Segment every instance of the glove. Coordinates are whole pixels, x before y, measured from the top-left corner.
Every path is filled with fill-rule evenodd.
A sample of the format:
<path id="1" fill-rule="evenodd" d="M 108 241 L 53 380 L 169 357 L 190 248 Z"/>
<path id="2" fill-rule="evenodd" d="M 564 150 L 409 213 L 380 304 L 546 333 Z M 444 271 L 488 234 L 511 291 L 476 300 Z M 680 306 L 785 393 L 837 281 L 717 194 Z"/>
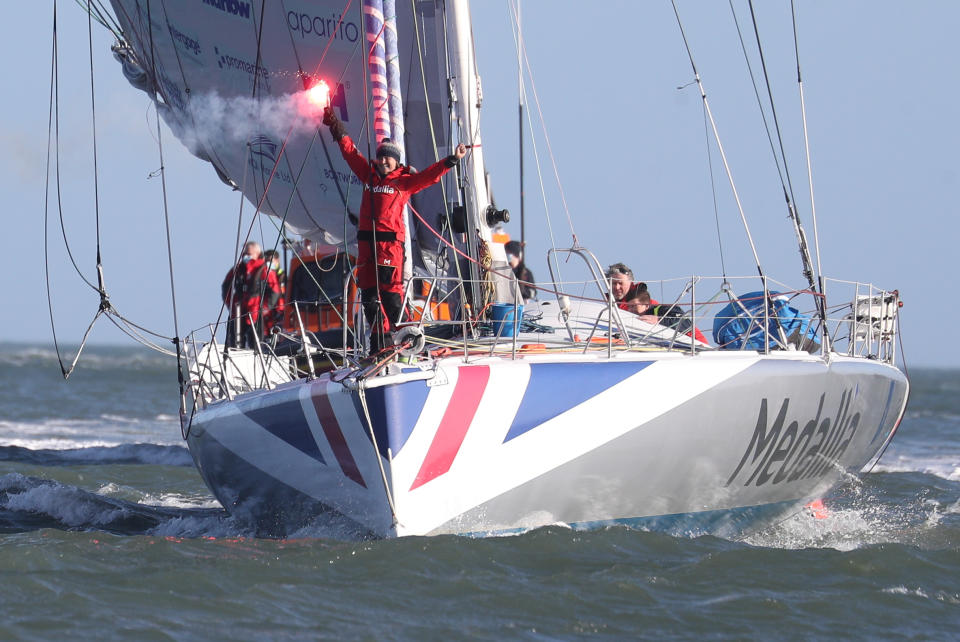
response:
<path id="1" fill-rule="evenodd" d="M 454 155 L 449 155 L 445 160 L 445 165 L 449 168 L 453 168 L 459 164 L 459 159 Z"/>
<path id="2" fill-rule="evenodd" d="M 324 108 L 323 118 L 322 120 L 323 124 L 331 128 L 338 120 L 333 110 L 332 106 L 328 105 L 328 106 Z"/>
<path id="3" fill-rule="evenodd" d="M 339 142 L 346 134 L 345 128 L 342 123 L 337 117 L 334 112 L 332 106 L 329 106 L 324 109 L 323 123 L 329 127 L 334 140 Z"/>

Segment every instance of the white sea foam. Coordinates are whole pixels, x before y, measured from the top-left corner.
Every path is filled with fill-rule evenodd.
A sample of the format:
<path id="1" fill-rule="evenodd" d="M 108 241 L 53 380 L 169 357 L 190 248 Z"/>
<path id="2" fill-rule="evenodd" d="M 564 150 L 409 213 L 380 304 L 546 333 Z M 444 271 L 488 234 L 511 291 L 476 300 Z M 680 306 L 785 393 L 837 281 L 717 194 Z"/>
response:
<path id="1" fill-rule="evenodd" d="M 960 604 L 960 594 L 953 594 L 942 591 L 935 591 L 932 595 L 920 587 L 912 588 L 902 585 L 890 587 L 882 589 L 882 592 L 887 594 L 912 596 L 927 599 L 932 599 L 950 604 Z"/>
<path id="2" fill-rule="evenodd" d="M 956 457 L 948 455 L 918 455 L 901 454 L 893 457 L 884 457 L 877 466 L 873 468 L 873 472 L 920 472 L 937 476 L 950 481 L 960 481 L 960 466 Z"/>
<path id="3" fill-rule="evenodd" d="M 110 482 L 96 491 L 99 495 L 133 502 L 145 506 L 153 506 L 167 508 L 198 509 L 217 509 L 222 507 L 211 495 L 184 495 L 176 493 L 167 493 L 155 494 L 147 493 L 135 488 Z"/>
<path id="4" fill-rule="evenodd" d="M 139 503 L 146 505 L 176 508 L 195 509 L 217 509 L 222 507 L 217 500 L 211 496 L 189 496 L 173 493 L 164 493 L 159 495 L 145 494 Z"/>
<path id="5" fill-rule="evenodd" d="M 57 484 L 40 484 L 17 493 L 8 493 L 3 505 L 5 509 L 45 514 L 68 526 L 81 527 L 92 525 L 107 524 L 123 516 L 123 510 L 116 508 L 109 508 L 95 502 L 86 500 L 77 489 Z"/>
<path id="6" fill-rule="evenodd" d="M 255 533 L 251 530 L 240 527 L 234 519 L 223 514 L 202 516 L 186 515 L 172 518 L 149 530 L 146 534 L 160 537 L 207 538 L 238 537 L 254 537 Z"/>
<path id="7" fill-rule="evenodd" d="M 751 545 L 785 549 L 820 548 L 831 548 L 842 551 L 854 550 L 868 544 L 892 541 L 899 526 L 893 526 L 882 517 L 858 510 L 833 510 L 828 512 L 826 517 L 816 518 L 807 511 L 803 511 L 772 527 L 748 537 L 745 541 Z"/>
<path id="8" fill-rule="evenodd" d="M 828 502 L 825 510 L 816 514 L 806 509 L 763 531 L 751 535 L 744 540 L 751 545 L 787 549 L 814 548 L 831 548 L 842 551 L 848 551 L 875 544 L 898 543 L 920 546 L 937 530 L 944 516 L 952 508 L 934 499 L 926 498 L 922 494 L 913 502 L 906 504 L 890 504 L 867 494 L 858 481 L 847 488 L 843 500 L 838 500 L 839 506 L 833 506 Z"/>
<path id="9" fill-rule="evenodd" d="M 919 597 L 927 598 L 930 596 L 920 588 L 909 588 L 903 585 L 900 585 L 882 589 L 882 592 L 891 594 L 906 595 L 913 595 Z"/>
<path id="10" fill-rule="evenodd" d="M 115 415 L 103 415 L 97 419 L 50 419 L 28 422 L 0 421 L 0 446 L 16 446 L 33 450 L 47 449 L 56 450 L 96 447 L 106 447 L 129 443 L 150 443 L 160 445 L 182 445 L 178 419 L 165 415 L 160 415 L 152 419 L 147 419 Z"/>

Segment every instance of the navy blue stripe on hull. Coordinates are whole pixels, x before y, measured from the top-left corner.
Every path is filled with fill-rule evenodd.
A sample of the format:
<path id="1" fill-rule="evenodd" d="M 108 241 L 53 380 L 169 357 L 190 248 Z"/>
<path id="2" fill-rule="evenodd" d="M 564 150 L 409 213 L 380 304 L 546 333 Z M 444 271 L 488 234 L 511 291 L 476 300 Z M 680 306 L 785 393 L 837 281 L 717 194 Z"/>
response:
<path id="1" fill-rule="evenodd" d="M 294 400 L 268 406 L 263 408 L 243 409 L 243 413 L 250 419 L 272 434 L 278 437 L 307 455 L 325 464 L 324 459 L 306 421 L 301 403 L 298 398 Z"/>
<path id="2" fill-rule="evenodd" d="M 367 406 L 381 456 L 388 457 L 388 447 L 392 452 L 395 457 L 404 446 L 418 420 L 430 390 L 425 381 L 419 380 L 377 387 L 367 390 L 366 395 Z M 351 395 L 358 417 L 362 418 L 365 428 L 367 424 L 363 408 L 358 395 Z M 363 430 L 365 434 L 370 437 L 368 430 Z"/>
<path id="3" fill-rule="evenodd" d="M 307 525 L 316 526 L 323 536 L 352 540 L 374 538 L 368 529 L 322 503 L 270 476 L 233 453 L 207 434 L 199 447 L 195 443 L 192 449 L 204 456 L 196 462 L 204 480 L 227 511 L 240 522 L 253 527 L 259 537 L 284 537 Z"/>

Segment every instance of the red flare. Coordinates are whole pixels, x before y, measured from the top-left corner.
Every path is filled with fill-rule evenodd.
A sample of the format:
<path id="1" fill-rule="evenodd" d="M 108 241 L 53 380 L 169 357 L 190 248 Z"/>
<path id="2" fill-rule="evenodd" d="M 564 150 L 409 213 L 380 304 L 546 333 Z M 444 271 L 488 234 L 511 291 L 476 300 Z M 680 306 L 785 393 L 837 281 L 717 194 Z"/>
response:
<path id="1" fill-rule="evenodd" d="M 816 519 L 827 519 L 830 515 L 830 511 L 825 506 L 821 498 L 808 503 L 805 507 L 809 510 L 812 516 Z"/>
<path id="2" fill-rule="evenodd" d="M 307 90 L 308 100 L 316 107 L 322 109 L 329 105 L 330 95 L 330 90 L 328 84 L 322 79 L 316 82 Z"/>

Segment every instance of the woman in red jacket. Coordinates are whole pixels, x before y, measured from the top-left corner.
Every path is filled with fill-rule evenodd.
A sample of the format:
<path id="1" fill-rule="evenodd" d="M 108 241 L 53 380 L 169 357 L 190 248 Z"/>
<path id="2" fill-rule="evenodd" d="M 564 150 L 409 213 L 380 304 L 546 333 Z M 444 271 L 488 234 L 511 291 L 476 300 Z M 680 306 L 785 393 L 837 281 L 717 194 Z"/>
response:
<path id="1" fill-rule="evenodd" d="M 404 250 L 405 231 L 402 210 L 412 195 L 435 183 L 467 154 L 465 145 L 459 144 L 454 154 L 420 172 L 401 164 L 400 148 L 388 138 L 383 139 L 377 149 L 375 160 L 368 160 L 358 151 L 331 107 L 326 107 L 323 119 L 340 148 L 343 157 L 353 172 L 365 184 L 358 224 L 358 282 L 366 318 L 371 327 L 371 354 L 391 344 L 390 334 L 400 320 L 402 312 Z"/>

